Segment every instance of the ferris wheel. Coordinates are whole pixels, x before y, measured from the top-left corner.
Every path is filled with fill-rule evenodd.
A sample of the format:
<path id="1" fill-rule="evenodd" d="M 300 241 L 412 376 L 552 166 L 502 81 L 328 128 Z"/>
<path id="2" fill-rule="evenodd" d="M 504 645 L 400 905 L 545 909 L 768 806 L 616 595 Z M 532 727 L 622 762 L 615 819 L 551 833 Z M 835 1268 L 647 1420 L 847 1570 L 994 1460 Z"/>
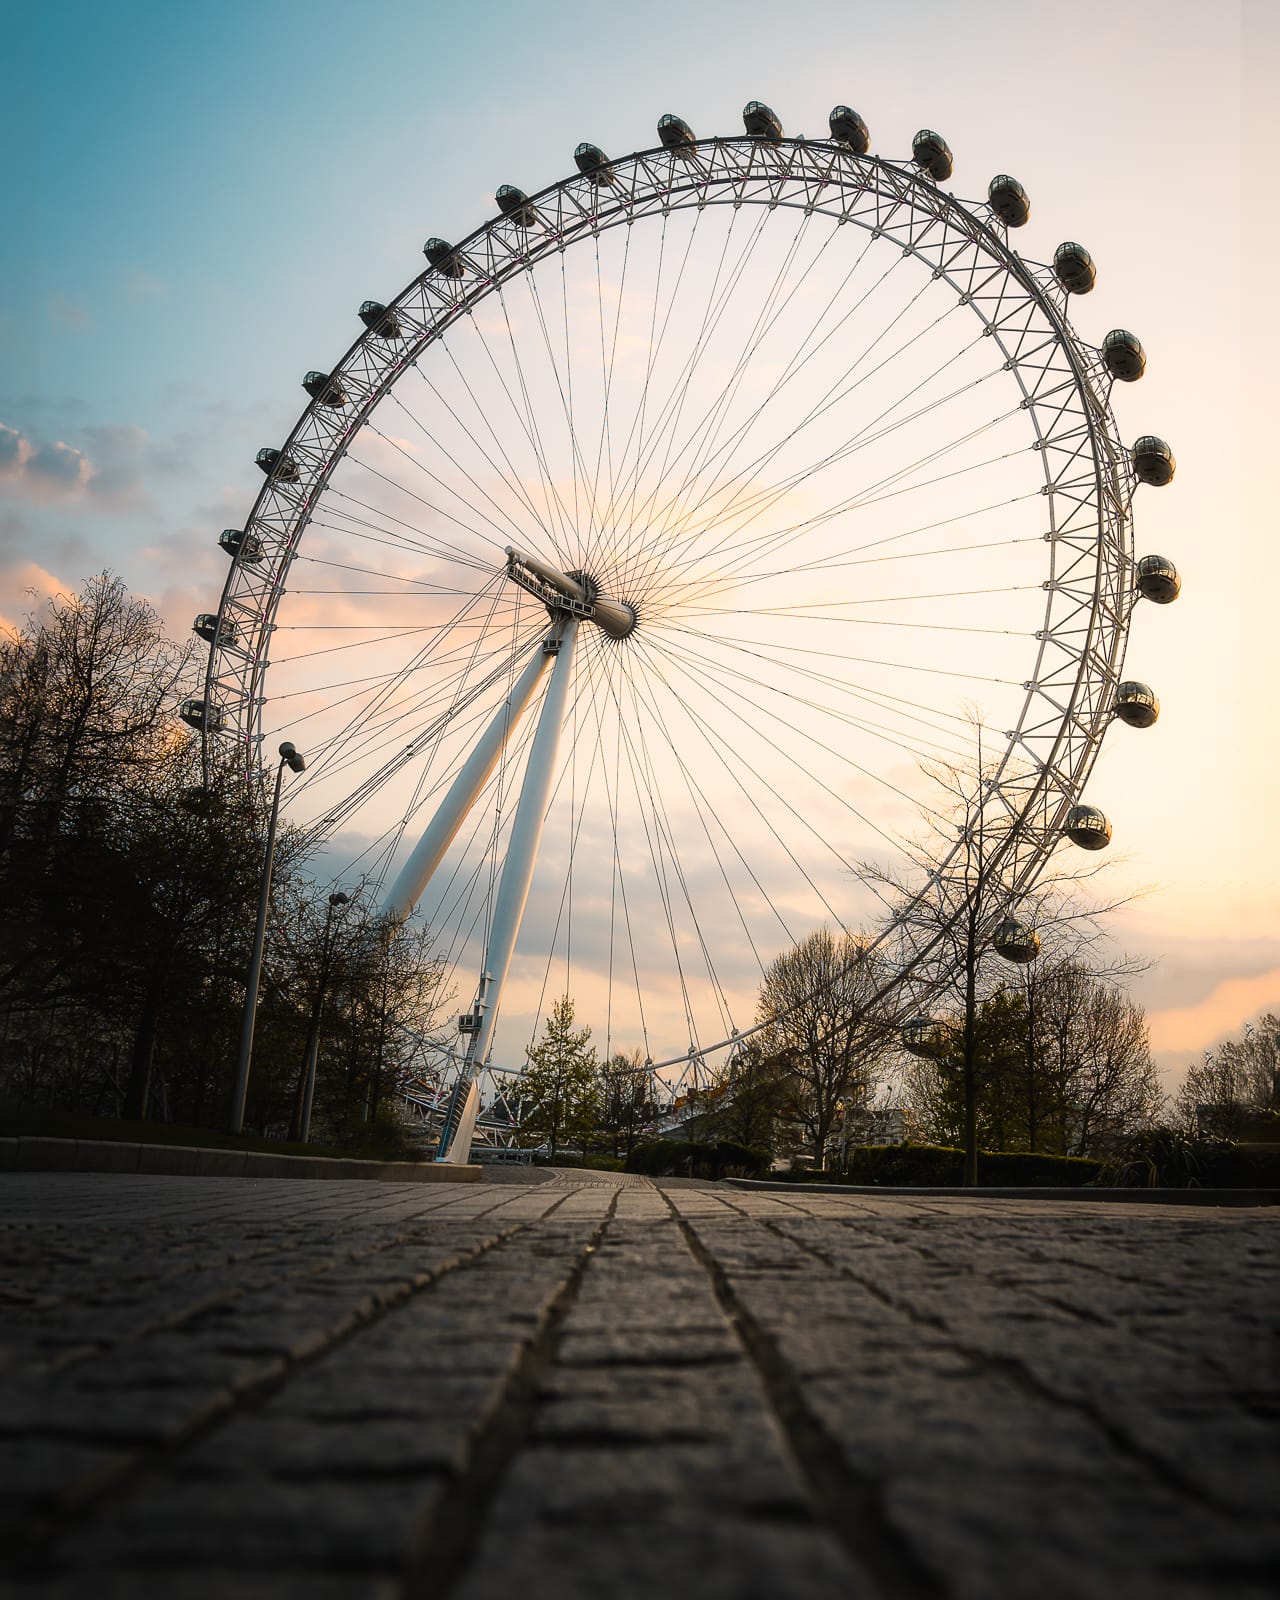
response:
<path id="1" fill-rule="evenodd" d="M 1122 677 L 1126 635 L 1136 599 L 1174 600 L 1180 578 L 1165 557 L 1134 558 L 1130 505 L 1137 485 L 1170 482 L 1173 452 L 1153 434 L 1122 444 L 1109 397 L 1146 367 L 1141 342 L 1120 328 L 1094 346 L 1073 330 L 1067 307 L 1095 285 L 1090 252 L 1068 241 L 1043 265 L 1021 258 L 1009 241 L 1031 212 L 1024 187 L 1000 174 L 976 203 L 949 193 L 953 154 L 939 133 L 922 129 L 905 159 L 873 156 L 864 120 L 837 106 L 823 138 L 788 137 L 767 105 L 750 102 L 740 136 L 699 140 L 680 117 L 662 117 L 656 146 L 619 159 L 581 143 L 572 176 L 532 194 L 503 184 L 492 216 L 462 241 L 427 240 L 425 268 L 395 298 L 361 305 L 362 332 L 341 358 L 305 374 L 309 403 L 284 443 L 257 455 L 266 480 L 244 525 L 220 536 L 231 563 L 218 610 L 195 619 L 211 650 L 204 693 L 182 709 L 207 742 L 228 741 L 250 783 L 284 735 L 307 752 L 307 771 L 288 787 L 289 814 L 325 849 L 335 875 L 365 875 L 392 917 L 423 916 L 458 1001 L 457 1085 L 440 1152 L 465 1161 L 485 1062 L 518 1062 L 550 1000 L 569 993 L 605 1051 L 632 1050 L 662 1077 L 735 1046 L 753 1027 L 759 981 L 775 956 L 818 926 L 879 926 L 894 982 L 907 983 L 918 960 L 908 908 L 875 906 L 853 880 L 858 861 L 896 848 L 930 803 L 928 764 L 972 761 L 975 734 L 997 753 L 981 803 L 1002 818 L 1011 911 L 1064 838 L 1089 850 L 1108 844 L 1111 824 L 1082 795 L 1107 725 L 1151 726 L 1160 707 L 1148 685 Z M 1033 953 L 1033 933 L 1011 914 L 992 934 L 1012 960 Z"/>

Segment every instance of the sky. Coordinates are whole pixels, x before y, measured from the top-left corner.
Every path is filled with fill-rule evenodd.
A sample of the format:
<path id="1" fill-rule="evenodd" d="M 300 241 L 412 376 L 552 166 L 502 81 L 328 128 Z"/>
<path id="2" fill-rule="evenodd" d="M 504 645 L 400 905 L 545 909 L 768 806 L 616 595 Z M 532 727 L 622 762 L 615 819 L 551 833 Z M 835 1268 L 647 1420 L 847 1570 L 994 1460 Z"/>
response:
<path id="1" fill-rule="evenodd" d="M 425 236 L 461 237 L 492 213 L 494 187 L 509 181 L 531 192 L 566 174 L 582 138 L 616 153 L 652 145 L 658 115 L 675 110 L 701 133 L 738 131 L 744 101 L 764 98 L 792 131 L 822 134 L 832 104 L 851 103 L 871 126 L 874 150 L 904 155 L 918 126 L 941 129 L 956 154 L 955 192 L 980 196 L 993 172 L 1014 172 L 1033 195 L 1033 219 L 1016 244 L 1042 261 L 1064 237 L 1086 242 L 1099 266 L 1098 288 L 1071 313 L 1085 337 L 1132 327 L 1148 350 L 1147 376 L 1115 399 L 1123 430 L 1167 437 L 1179 460 L 1173 485 L 1137 496 L 1137 548 L 1171 555 L 1185 580 L 1177 606 L 1138 610 L 1126 670 L 1156 686 L 1163 714 L 1149 734 L 1108 740 L 1089 790 L 1115 825 L 1116 889 L 1141 895 L 1113 921 L 1117 943 L 1155 963 L 1132 987 L 1149 1012 L 1157 1060 L 1168 1075 L 1264 1010 L 1280 1010 L 1280 872 L 1274 822 L 1280 779 L 1271 479 L 1277 355 L 1269 269 L 1279 247 L 1268 169 L 1280 26 L 1271 4 L 979 3 L 856 12 L 844 4 L 686 4 L 667 28 L 589 4 L 429 6 L 373 0 L 361 8 L 312 3 L 76 5 L 47 0 L 10 17 L 0 92 L 8 216 L 0 237 L 0 616 L 15 621 L 43 598 L 108 565 L 154 602 L 174 634 L 216 603 L 225 568 L 216 533 L 242 519 L 260 484 L 252 455 L 287 432 L 299 410 L 301 373 L 330 364 L 355 334 L 353 310 L 365 297 L 388 299 L 419 269 Z"/>

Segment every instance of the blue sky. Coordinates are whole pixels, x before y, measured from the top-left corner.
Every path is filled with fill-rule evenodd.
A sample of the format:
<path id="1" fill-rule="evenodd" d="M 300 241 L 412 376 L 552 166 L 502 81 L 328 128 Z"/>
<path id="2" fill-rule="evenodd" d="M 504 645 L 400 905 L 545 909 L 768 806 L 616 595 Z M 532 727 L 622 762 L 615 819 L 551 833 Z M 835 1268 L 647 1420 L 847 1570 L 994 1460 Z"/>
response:
<path id="1" fill-rule="evenodd" d="M 1084 239 L 1100 264 L 1099 288 L 1077 320 L 1095 337 L 1116 323 L 1138 330 L 1152 359 L 1147 379 L 1122 400 L 1133 431 L 1165 433 L 1179 456 L 1179 478 L 1158 502 L 1140 503 L 1140 545 L 1173 554 L 1188 578 L 1184 601 L 1135 639 L 1130 660 L 1159 688 L 1166 712 L 1153 736 L 1107 753 L 1099 769 L 1133 882 L 1159 886 L 1126 916 L 1125 941 L 1168 958 L 1142 985 L 1167 1065 L 1280 999 L 1280 917 L 1272 798 L 1278 789 L 1274 708 L 1261 694 L 1276 678 L 1270 435 L 1276 365 L 1264 277 L 1277 249 L 1268 157 L 1274 132 L 1265 90 L 1280 63 L 1274 6 L 1242 5 L 924 3 L 897 11 L 836 4 L 697 4 L 645 13 L 583 4 L 430 6 L 395 3 L 44 4 L 10 11 L 0 101 L 7 172 L 0 252 L 0 615 L 13 619 L 44 593 L 109 564 L 158 603 L 174 633 L 215 600 L 225 565 L 214 547 L 219 528 L 241 519 L 258 487 L 253 451 L 281 440 L 302 405 L 302 372 L 331 364 L 359 330 L 354 310 L 367 295 L 387 299 L 419 270 L 426 235 L 461 236 L 489 215 L 498 183 L 534 190 L 566 173 L 580 138 L 619 152 L 652 144 L 657 116 L 673 109 L 701 132 L 736 131 L 747 98 L 769 100 L 790 131 L 818 133 L 838 100 L 860 109 L 882 154 L 904 154 L 918 126 L 941 128 L 956 152 L 956 192 L 980 195 L 992 172 L 1013 171 L 1033 194 L 1025 247 L 1043 260 L 1062 237 Z"/>

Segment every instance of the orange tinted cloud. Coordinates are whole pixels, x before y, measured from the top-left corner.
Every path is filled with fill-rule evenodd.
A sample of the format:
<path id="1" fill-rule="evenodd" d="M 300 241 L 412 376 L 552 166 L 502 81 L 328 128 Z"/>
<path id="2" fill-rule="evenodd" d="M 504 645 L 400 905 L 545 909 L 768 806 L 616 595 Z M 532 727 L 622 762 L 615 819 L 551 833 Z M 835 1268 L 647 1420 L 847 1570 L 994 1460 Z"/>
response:
<path id="1" fill-rule="evenodd" d="M 28 616 L 41 610 L 49 600 L 72 593 L 71 586 L 31 561 L 19 560 L 0 567 L 0 631 L 19 632 Z"/>
<path id="2" fill-rule="evenodd" d="M 1280 1009 L 1280 966 L 1268 972 L 1247 978 L 1231 979 L 1219 983 L 1206 998 L 1194 1006 L 1168 1009 L 1152 1013 L 1149 1018 L 1152 1049 L 1161 1052 L 1177 1051 L 1192 1056 L 1230 1034 L 1238 1033 L 1244 1022 L 1265 1011 Z"/>

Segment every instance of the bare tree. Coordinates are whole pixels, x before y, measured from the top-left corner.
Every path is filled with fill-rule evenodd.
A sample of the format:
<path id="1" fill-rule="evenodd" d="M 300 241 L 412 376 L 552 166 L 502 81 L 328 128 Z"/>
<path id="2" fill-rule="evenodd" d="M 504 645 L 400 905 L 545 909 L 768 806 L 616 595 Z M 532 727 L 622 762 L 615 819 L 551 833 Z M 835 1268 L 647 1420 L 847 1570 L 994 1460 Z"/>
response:
<path id="1" fill-rule="evenodd" d="M 180 762 L 186 742 L 174 719 L 178 687 L 191 653 L 165 639 L 154 611 L 128 593 L 120 579 L 104 574 L 87 582 L 80 594 L 57 599 L 25 628 L 0 641 L 0 885 L 6 908 L 5 935 L 0 941 L 0 987 L 11 1005 L 39 1006 L 59 1003 L 84 984 L 84 957 L 99 955 L 86 936 L 121 870 L 131 811 Z"/>
<path id="2" fill-rule="evenodd" d="M 1280 1113 L 1280 1018 L 1270 1012 L 1245 1025 L 1241 1038 L 1222 1042 L 1214 1051 L 1207 1051 L 1201 1063 L 1190 1065 L 1174 1098 L 1174 1111 L 1179 1126 L 1188 1133 L 1235 1139 L 1262 1112 Z"/>
<path id="3" fill-rule="evenodd" d="M 847 932 L 836 935 L 824 927 L 775 959 L 764 976 L 759 995 L 759 1016 L 767 1025 L 759 1036 L 761 1050 L 786 1066 L 798 1085 L 797 1107 L 816 1160 L 820 1163 L 841 1102 L 855 1092 L 865 1099 L 872 1091 L 889 1044 L 891 1020 L 874 1004 L 885 979 L 881 963 L 868 949 L 866 940 Z"/>
<path id="4" fill-rule="evenodd" d="M 630 1156 L 644 1128 L 654 1120 L 657 1110 L 653 1092 L 652 1075 L 640 1050 L 634 1048 L 630 1053 L 616 1052 L 599 1068 L 596 1136 L 609 1145 L 613 1157 Z"/>
<path id="5" fill-rule="evenodd" d="M 1145 1012 L 1118 986 L 1113 973 L 1101 976 L 1070 960 L 1047 964 L 1037 984 L 1032 1036 L 1039 1117 L 1035 1130 L 1048 1129 L 1058 1150 L 1070 1154 L 1090 1154 L 1107 1140 L 1136 1132 L 1156 1121 L 1165 1102 L 1150 1049 Z"/>
<path id="6" fill-rule="evenodd" d="M 1093 860 L 1042 874 L 1033 895 L 1025 886 L 1022 820 L 1005 807 L 995 764 L 984 764 L 980 726 L 976 726 L 977 756 L 971 764 L 934 765 L 927 769 L 936 784 L 937 801 L 926 814 L 929 830 L 923 839 L 908 845 L 908 866 L 904 871 L 864 862 L 857 875 L 884 901 L 898 910 L 905 931 L 923 954 L 916 974 L 921 984 L 953 1019 L 952 1055 L 958 1063 L 962 1104 L 963 1183 L 976 1186 L 979 1137 L 979 1103 L 983 1085 L 979 1016 L 983 1003 L 1008 983 L 1009 966 L 993 958 L 993 934 L 1004 920 L 1014 924 L 1004 947 L 1013 954 L 1033 961 L 1042 930 L 1073 925 L 1082 948 L 1099 938 L 1098 919 L 1123 902 L 1087 902 L 1080 891 L 1102 866 Z M 1029 935 L 1020 952 L 1016 947 L 1020 932 Z"/>
<path id="7" fill-rule="evenodd" d="M 96 810 L 134 776 L 162 765 L 183 740 L 171 717 L 194 649 L 167 641 L 152 607 L 130 594 L 121 579 L 106 573 L 89 580 L 78 594 L 52 600 L 44 614 L 0 643 L 0 850 L 18 833 L 66 832 L 80 809 Z"/>

